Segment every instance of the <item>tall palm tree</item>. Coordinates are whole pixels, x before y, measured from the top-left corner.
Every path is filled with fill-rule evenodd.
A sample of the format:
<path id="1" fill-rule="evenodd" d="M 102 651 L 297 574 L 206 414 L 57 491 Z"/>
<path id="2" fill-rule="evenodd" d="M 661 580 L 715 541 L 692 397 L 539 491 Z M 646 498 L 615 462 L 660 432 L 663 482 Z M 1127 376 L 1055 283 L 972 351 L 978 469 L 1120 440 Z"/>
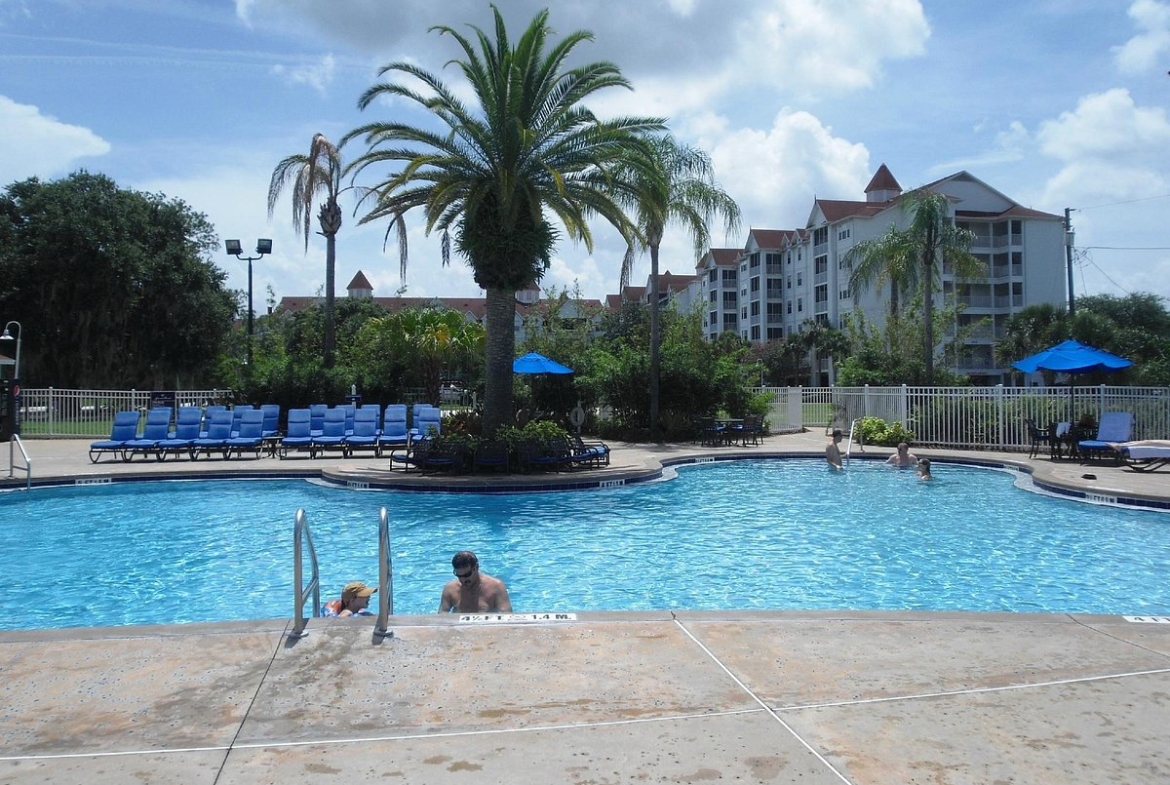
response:
<path id="1" fill-rule="evenodd" d="M 925 384 L 933 385 L 935 343 L 933 329 L 934 293 L 939 289 L 943 270 L 950 266 L 957 278 L 973 278 L 983 272 L 983 266 L 968 250 L 974 239 L 973 232 L 956 227 L 951 218 L 949 201 L 946 196 L 923 188 L 911 192 L 903 197 L 902 203 L 911 218 L 906 229 L 891 227 L 882 237 L 868 243 L 861 243 L 851 251 L 860 261 L 851 274 L 850 285 L 860 292 L 866 284 L 875 280 L 890 280 L 892 288 L 892 304 L 897 291 L 922 290 L 924 310 L 924 352 Z"/>
<path id="2" fill-rule="evenodd" d="M 715 181 L 711 161 L 705 152 L 680 143 L 667 134 L 650 139 L 650 157 L 647 162 L 630 161 L 618 171 L 618 176 L 633 185 L 633 192 L 622 192 L 621 198 L 633 215 L 641 237 L 641 246 L 649 251 L 651 263 L 650 282 L 650 432 L 655 439 L 659 435 L 660 368 L 661 329 L 658 284 L 660 247 L 667 225 L 673 222 L 681 223 L 690 234 L 697 256 L 703 254 L 710 242 L 709 224 L 716 212 L 723 216 L 728 235 L 738 230 L 740 212 L 737 204 Z M 621 273 L 622 288 L 628 284 L 634 258 L 633 243 L 628 246 Z"/>
<path id="3" fill-rule="evenodd" d="M 435 131 L 394 121 L 369 123 L 349 133 L 341 144 L 362 136 L 369 149 L 350 167 L 355 175 L 370 166 L 390 164 L 395 170 L 375 187 L 377 201 L 362 222 L 386 218 L 397 235 L 403 276 L 407 260 L 405 214 L 421 207 L 427 231 L 442 232 L 443 264 L 449 263 L 450 230 L 454 228 L 456 247 L 472 267 L 476 282 L 486 290 L 486 321 L 484 431 L 489 433 L 512 420 L 512 362 L 514 358 L 515 291 L 543 277 L 559 233 L 550 220 L 554 215 L 570 237 L 593 249 L 588 217 L 601 216 L 629 239 L 636 231 L 615 198 L 626 186 L 608 172 L 635 148 L 645 149 L 644 134 L 662 131 L 661 120 L 625 117 L 602 121 L 582 102 L 607 87 L 631 87 L 615 65 L 602 61 L 566 69 L 565 62 L 577 45 L 593 36 L 578 30 L 551 44 L 547 9 L 537 14 L 514 46 L 509 39 L 500 11 L 494 6 L 494 39 L 477 27 L 469 39 L 446 25 L 431 29 L 452 37 L 462 49 L 463 58 L 454 61 L 468 82 L 475 103 L 469 107 L 435 75 L 411 63 L 397 62 L 382 67 L 378 77 L 393 73 L 421 83 L 424 92 L 394 81 L 375 84 L 361 96 L 358 107 L 365 109 L 381 97 L 403 99 L 429 110 L 446 129 Z"/>
<path id="4" fill-rule="evenodd" d="M 333 367 L 335 347 L 335 292 L 336 236 L 342 225 L 342 215 L 338 200 L 344 168 L 339 149 L 322 134 L 318 133 L 313 136 L 308 155 L 294 154 L 282 159 L 273 171 L 268 192 L 268 211 L 270 219 L 287 184 L 292 183 L 293 226 L 303 232 L 306 253 L 312 221 L 314 199 L 321 198 L 317 217 L 320 232 L 326 239 L 324 362 L 326 368 Z"/>

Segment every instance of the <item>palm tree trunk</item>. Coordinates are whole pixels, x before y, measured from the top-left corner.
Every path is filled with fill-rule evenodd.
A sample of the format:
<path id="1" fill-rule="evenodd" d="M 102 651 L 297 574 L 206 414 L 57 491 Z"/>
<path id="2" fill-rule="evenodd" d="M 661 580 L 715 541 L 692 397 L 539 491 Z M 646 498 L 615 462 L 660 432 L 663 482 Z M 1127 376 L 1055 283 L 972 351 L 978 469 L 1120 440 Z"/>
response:
<path id="1" fill-rule="evenodd" d="M 493 435 L 501 426 L 511 424 L 513 420 L 513 372 L 512 367 L 515 351 L 515 337 L 514 326 L 516 310 L 514 291 L 489 287 L 486 291 L 485 390 L 482 427 L 485 435 Z"/>
<path id="2" fill-rule="evenodd" d="M 660 309 L 658 286 L 659 254 L 659 245 L 654 243 L 650 245 L 651 270 L 649 295 L 650 301 L 650 367 L 649 390 L 650 396 L 649 423 L 651 440 L 659 441 L 660 373 L 660 346 L 661 342 Z"/>
<path id="3" fill-rule="evenodd" d="M 324 342 L 323 351 L 325 368 L 332 368 L 334 364 L 335 342 L 335 282 L 336 260 L 336 236 L 341 227 L 342 220 L 340 206 L 332 199 L 322 205 L 318 218 L 321 230 L 326 239 L 325 304 Z"/>

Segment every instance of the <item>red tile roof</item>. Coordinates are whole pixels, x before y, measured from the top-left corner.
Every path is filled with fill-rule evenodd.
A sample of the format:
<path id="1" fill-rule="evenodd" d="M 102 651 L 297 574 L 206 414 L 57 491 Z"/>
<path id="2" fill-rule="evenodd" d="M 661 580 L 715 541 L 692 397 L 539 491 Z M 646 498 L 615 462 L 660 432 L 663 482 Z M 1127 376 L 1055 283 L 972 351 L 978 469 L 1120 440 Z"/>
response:
<path id="1" fill-rule="evenodd" d="M 863 192 L 867 194 L 873 191 L 879 191 L 886 190 L 902 192 L 902 188 L 885 164 L 882 163 L 869 183 Z"/>
<path id="2" fill-rule="evenodd" d="M 353 289 L 372 290 L 374 288 L 360 269 L 345 289 L 349 290 Z"/>
<path id="3" fill-rule="evenodd" d="M 894 201 L 878 202 L 869 202 L 838 200 L 815 199 L 815 204 L 820 210 L 828 222 L 832 223 L 853 216 L 871 217 L 883 211 L 893 205 Z"/>

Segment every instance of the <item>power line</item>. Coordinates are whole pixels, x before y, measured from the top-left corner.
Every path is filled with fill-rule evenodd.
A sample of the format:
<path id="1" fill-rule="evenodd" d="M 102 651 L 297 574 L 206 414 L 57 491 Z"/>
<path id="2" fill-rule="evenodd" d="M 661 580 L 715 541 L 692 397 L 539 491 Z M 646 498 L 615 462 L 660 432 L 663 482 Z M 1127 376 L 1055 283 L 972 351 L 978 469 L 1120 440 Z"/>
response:
<path id="1" fill-rule="evenodd" d="M 1135 199 L 1097 205 L 1086 208 L 1077 208 L 1078 212 L 1113 206 L 1117 206 L 1161 199 L 1170 198 L 1170 194 L 1157 195 L 1159 196 L 1144 197 Z"/>
<path id="2" fill-rule="evenodd" d="M 1102 250 L 1125 251 L 1169 251 L 1170 247 L 1124 247 L 1102 246 L 1081 246 L 1080 250 Z"/>

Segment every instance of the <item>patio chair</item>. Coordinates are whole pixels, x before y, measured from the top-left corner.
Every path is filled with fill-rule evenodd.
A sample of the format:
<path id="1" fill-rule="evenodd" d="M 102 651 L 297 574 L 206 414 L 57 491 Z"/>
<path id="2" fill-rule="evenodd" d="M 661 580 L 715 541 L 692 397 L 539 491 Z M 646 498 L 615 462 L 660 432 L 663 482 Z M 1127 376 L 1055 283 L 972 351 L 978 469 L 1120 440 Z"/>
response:
<path id="1" fill-rule="evenodd" d="M 191 446 L 191 460 L 198 460 L 201 453 L 211 458 L 213 451 L 219 451 L 222 458 L 227 458 L 227 442 L 231 437 L 231 431 L 233 420 L 233 415 L 231 411 L 213 411 L 205 436 L 195 439 Z"/>
<path id="2" fill-rule="evenodd" d="M 253 451 L 256 458 L 259 458 L 263 440 L 263 411 L 256 409 L 244 410 L 240 419 L 237 433 L 228 439 L 225 446 L 224 457 L 230 459 L 233 453 L 238 457 L 242 458 L 245 450 Z"/>
<path id="3" fill-rule="evenodd" d="M 1083 462 L 1108 455 L 1116 456 L 1117 462 L 1120 463 L 1121 457 L 1119 453 L 1111 448 L 1111 444 L 1131 441 L 1132 435 L 1133 416 L 1131 412 L 1107 412 L 1102 414 L 1095 439 L 1079 441 L 1078 446 Z"/>
<path id="4" fill-rule="evenodd" d="M 279 423 L 281 408 L 279 404 L 264 404 L 260 406 L 260 410 L 263 414 L 262 429 L 262 437 L 269 438 L 279 435 Z"/>
<path id="5" fill-rule="evenodd" d="M 569 435 L 572 450 L 571 459 L 573 463 L 594 468 L 598 468 L 609 465 L 610 459 L 610 448 L 602 442 L 584 442 L 579 435 L 574 433 Z"/>
<path id="6" fill-rule="evenodd" d="M 377 458 L 381 456 L 378 428 L 379 412 L 378 407 L 363 407 L 355 411 L 352 432 L 344 437 L 343 450 L 346 457 L 353 454 L 354 450 L 368 449 L 372 450 Z"/>
<path id="7" fill-rule="evenodd" d="M 315 458 L 317 455 L 333 449 L 340 450 L 345 456 L 345 434 L 346 412 L 344 407 L 332 407 L 325 412 L 322 424 L 322 434 L 313 436 L 310 451 L 311 457 Z"/>
<path id="8" fill-rule="evenodd" d="M 177 416 L 175 430 L 167 438 L 160 441 L 157 446 L 159 460 L 165 460 L 167 456 L 172 455 L 177 456 L 183 453 L 189 454 L 194 441 L 200 436 L 203 413 L 199 407 L 180 407 Z"/>
<path id="9" fill-rule="evenodd" d="M 329 405 L 322 403 L 314 403 L 309 406 L 310 416 L 310 435 L 315 436 L 320 436 L 323 432 L 323 426 L 325 414 L 329 409 Z"/>
<path id="10" fill-rule="evenodd" d="M 295 408 L 289 410 L 285 436 L 280 439 L 278 456 L 282 459 L 286 458 L 290 450 L 309 450 L 312 456 L 311 415 L 311 411 L 307 408 Z"/>
<path id="11" fill-rule="evenodd" d="M 1156 472 L 1170 464 L 1170 440 L 1149 440 L 1141 442 L 1120 444 L 1115 448 L 1126 466 L 1140 472 Z"/>
<path id="12" fill-rule="evenodd" d="M 390 404 L 385 407 L 381 431 L 378 438 L 379 454 L 389 447 L 391 451 L 398 447 L 406 447 L 410 439 L 407 423 L 407 408 L 405 404 Z"/>
<path id="13" fill-rule="evenodd" d="M 251 405 L 241 404 L 233 407 L 232 414 L 231 437 L 238 436 L 243 416 L 245 412 L 255 410 L 255 407 Z"/>
<path id="14" fill-rule="evenodd" d="M 441 425 L 441 410 L 433 406 L 425 405 L 418 410 L 416 419 L 417 437 L 427 437 L 441 434 L 442 430 Z"/>
<path id="15" fill-rule="evenodd" d="M 170 436 L 170 424 L 173 410 L 169 407 L 155 407 L 148 411 L 142 435 L 126 442 L 122 455 L 123 460 L 127 462 L 133 460 L 134 455 L 140 453 L 147 457 L 154 455 L 157 459 L 162 460 L 158 448 L 159 443 Z"/>
<path id="16" fill-rule="evenodd" d="M 704 417 L 701 421 L 701 435 L 700 444 L 704 446 L 719 446 L 724 444 L 726 428 L 711 417 Z"/>
<path id="17" fill-rule="evenodd" d="M 1030 446 L 1029 458 L 1036 458 L 1041 446 L 1048 446 L 1050 442 L 1050 430 L 1046 428 L 1038 428 L 1033 419 L 1025 419 L 1024 422 L 1027 429 Z"/>
<path id="18" fill-rule="evenodd" d="M 92 442 L 89 448 L 89 455 L 91 462 L 96 464 L 102 455 L 112 453 L 118 458 L 124 450 L 126 442 L 136 438 L 138 425 L 140 418 L 139 411 L 116 411 L 109 439 Z"/>
<path id="19" fill-rule="evenodd" d="M 200 438 L 206 438 L 213 414 L 217 412 L 225 412 L 229 411 L 227 406 L 218 404 L 212 404 L 206 406 L 203 411 L 203 418 L 201 430 L 199 434 Z"/>
<path id="20" fill-rule="evenodd" d="M 476 447 L 472 461 L 473 472 L 485 469 L 500 470 L 507 472 L 510 467 L 510 455 L 508 445 L 501 441 L 489 440 L 480 442 Z"/>

